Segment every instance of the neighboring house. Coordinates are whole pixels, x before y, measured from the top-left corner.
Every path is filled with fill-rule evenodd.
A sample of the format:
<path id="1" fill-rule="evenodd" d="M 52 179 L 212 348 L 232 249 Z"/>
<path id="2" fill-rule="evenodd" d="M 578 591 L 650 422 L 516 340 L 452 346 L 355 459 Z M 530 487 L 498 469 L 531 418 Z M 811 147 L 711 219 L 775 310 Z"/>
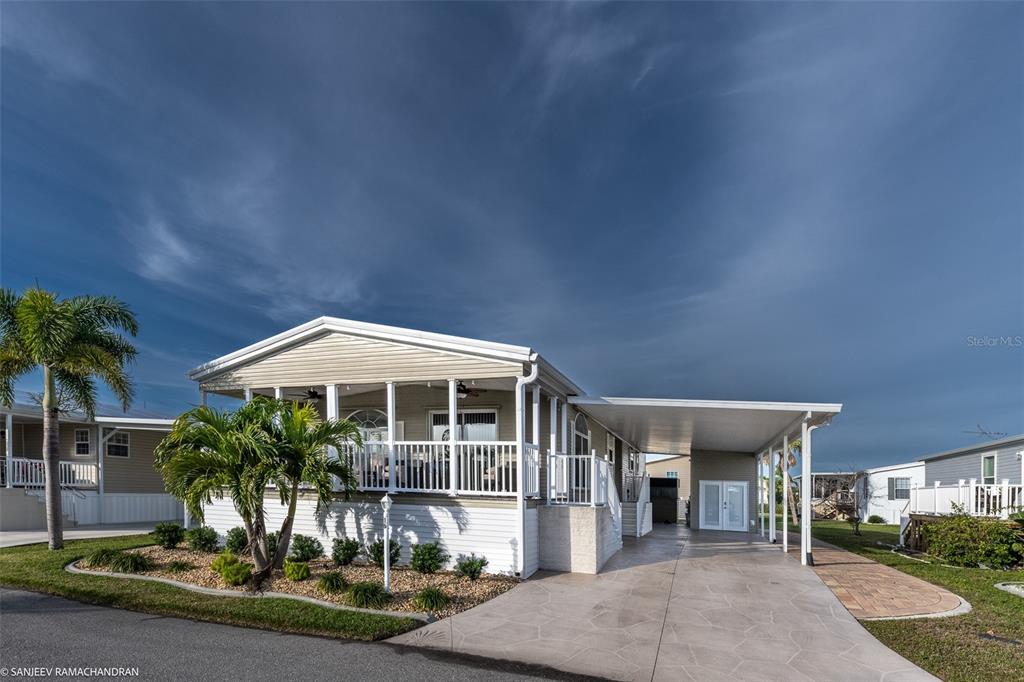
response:
<path id="1" fill-rule="evenodd" d="M 861 519 L 865 521 L 871 516 L 876 515 L 882 517 L 886 523 L 899 524 L 901 516 L 906 516 L 909 508 L 912 488 L 925 485 L 925 463 L 921 461 L 865 469 L 860 473 L 856 485 L 856 493 Z"/>
<path id="2" fill-rule="evenodd" d="M 313 403 L 325 418 L 347 418 L 360 424 L 365 445 L 341 453 L 354 467 L 360 489 L 351 500 L 337 500 L 320 516 L 311 495 L 300 498 L 294 532 L 320 536 L 325 543 L 341 535 L 367 542 L 382 537 L 383 521 L 380 501 L 384 492 L 392 496 L 391 524 L 407 561 L 410 543 L 438 540 L 453 558 L 474 553 L 489 559 L 489 570 L 528 576 L 539 569 L 595 573 L 622 546 L 623 538 L 641 535 L 652 528 L 649 482 L 642 453 L 689 455 L 691 476 L 690 495 L 700 513 L 695 528 L 749 531 L 754 522 L 755 455 L 785 437 L 827 423 L 842 407 L 835 405 L 592 397 L 531 348 L 375 324 L 322 317 L 214 360 L 191 371 L 204 403 L 210 393 L 245 400 L 260 394 Z M 206 522 L 222 533 L 241 523 L 229 499 L 216 500 L 205 509 Z M 279 525 L 284 512 L 275 493 L 268 507 L 270 525 Z"/>
<path id="3" fill-rule="evenodd" d="M 686 516 L 686 507 L 690 497 L 690 458 L 686 456 L 673 456 L 665 458 L 648 459 L 645 470 L 650 478 L 669 478 L 678 480 L 677 521 L 683 521 Z"/>
<path id="4" fill-rule="evenodd" d="M 165 492 L 162 478 L 153 465 L 153 449 L 169 430 L 172 421 L 140 410 L 126 412 L 107 406 L 99 406 L 95 418 L 91 420 L 79 413 L 61 414 L 59 425 L 60 484 L 62 489 L 62 510 L 67 525 L 86 525 L 102 523 L 142 523 L 183 519 L 183 506 Z M 11 407 L 1 409 L 3 430 L 0 442 L 3 446 L 4 460 L 0 472 L 0 502 L 4 511 L 0 516 L 0 530 L 29 530 L 45 528 L 44 469 L 42 458 L 43 429 L 41 408 L 25 398 Z"/>
<path id="5" fill-rule="evenodd" d="M 924 465 L 924 479 L 921 488 L 912 488 L 909 512 L 949 514 L 956 504 L 969 514 L 983 516 L 1005 516 L 1024 507 L 1024 434 L 1014 436 L 922 457 Z"/>

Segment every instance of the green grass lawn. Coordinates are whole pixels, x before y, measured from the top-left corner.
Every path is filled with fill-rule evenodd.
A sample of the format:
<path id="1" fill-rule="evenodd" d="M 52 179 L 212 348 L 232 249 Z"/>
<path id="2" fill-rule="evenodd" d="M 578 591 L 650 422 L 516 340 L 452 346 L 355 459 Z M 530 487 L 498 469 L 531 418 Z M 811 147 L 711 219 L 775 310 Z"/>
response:
<path id="1" fill-rule="evenodd" d="M 160 583 L 100 576 L 75 575 L 64 570 L 65 564 L 83 557 L 98 548 L 128 549 L 155 544 L 150 535 L 74 541 L 67 542 L 63 550 L 51 552 L 42 544 L 0 549 L 0 585 L 61 596 L 83 602 L 163 615 L 272 630 L 359 640 L 378 640 L 399 634 L 420 625 L 415 620 L 327 608 L 292 600 L 275 598 L 253 599 L 205 595 Z"/>
<path id="2" fill-rule="evenodd" d="M 934 564 L 925 564 L 893 554 L 877 542 L 898 543 L 898 525 L 861 524 L 861 536 L 853 536 L 851 525 L 840 521 L 813 522 L 812 535 L 816 538 L 887 565 L 947 589 L 967 600 L 974 607 L 970 613 L 957 617 L 891 621 L 868 621 L 862 623 L 872 634 L 889 647 L 942 679 L 950 681 L 973 680 L 1024 681 L 1024 599 L 992 587 L 997 582 L 1024 582 L 1024 571 L 1003 571 L 946 567 Z"/>

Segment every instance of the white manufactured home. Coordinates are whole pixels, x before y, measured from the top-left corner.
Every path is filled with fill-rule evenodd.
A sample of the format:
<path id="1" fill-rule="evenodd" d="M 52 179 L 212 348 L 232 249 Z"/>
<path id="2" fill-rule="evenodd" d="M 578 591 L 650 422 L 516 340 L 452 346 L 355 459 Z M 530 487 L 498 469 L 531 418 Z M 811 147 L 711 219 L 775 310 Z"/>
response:
<path id="1" fill-rule="evenodd" d="M 92 419 L 75 412 L 60 415 L 58 448 L 62 510 L 65 526 L 128 523 L 149 523 L 183 519 L 183 505 L 165 491 L 162 478 L 154 468 L 154 449 L 170 429 L 172 421 L 138 410 L 127 413 L 115 408 L 100 406 Z M 0 531 L 45 530 L 44 463 L 42 458 L 43 428 L 41 408 L 26 399 L 0 411 L 2 430 L 0 437 L 4 454 L 3 465 L 0 469 Z"/>
<path id="2" fill-rule="evenodd" d="M 488 558 L 489 570 L 527 576 L 540 569 L 595 573 L 622 545 L 623 539 L 648 533 L 652 522 L 645 453 L 690 456 L 694 528 L 749 532 L 753 529 L 757 457 L 802 432 L 809 464 L 810 432 L 839 412 L 841 405 L 592 397 L 531 348 L 408 329 L 322 317 L 214 360 L 191 371 L 205 402 L 212 393 L 244 400 L 264 395 L 312 402 L 325 418 L 347 418 L 362 428 L 364 446 L 342 453 L 357 471 L 359 491 L 351 500 L 337 500 L 319 517 L 312 499 L 300 500 L 295 532 L 320 536 L 325 543 L 341 535 L 369 542 L 383 535 L 382 494 L 393 496 L 392 525 L 407 560 L 410 543 L 440 541 L 453 558 L 473 553 Z M 222 533 L 241 523 L 227 498 L 205 508 L 206 522 Z M 284 512 L 276 502 L 270 504 L 270 523 L 278 523 Z"/>

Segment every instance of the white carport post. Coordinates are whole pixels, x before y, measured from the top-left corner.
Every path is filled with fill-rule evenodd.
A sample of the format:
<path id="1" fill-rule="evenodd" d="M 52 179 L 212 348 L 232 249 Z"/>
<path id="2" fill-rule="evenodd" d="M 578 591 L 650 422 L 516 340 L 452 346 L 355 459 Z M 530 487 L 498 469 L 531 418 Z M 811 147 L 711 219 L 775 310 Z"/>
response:
<path id="1" fill-rule="evenodd" d="M 813 558 L 811 548 L 811 469 L 812 452 L 811 443 L 811 429 L 809 425 L 810 412 L 807 417 L 801 424 L 801 501 L 801 565 L 813 565 Z"/>
<path id="2" fill-rule="evenodd" d="M 458 446 L 459 432 L 458 407 L 458 379 L 448 379 L 448 413 L 449 435 L 449 495 L 456 496 L 458 488 L 458 468 L 459 450 Z"/>
<path id="3" fill-rule="evenodd" d="M 554 456 L 557 452 L 557 423 L 558 417 L 559 401 L 556 396 L 552 395 L 549 398 L 549 454 L 547 458 L 540 461 L 547 461 L 546 472 L 547 479 L 545 492 L 546 504 L 550 505 L 552 496 L 552 476 Z"/>
<path id="4" fill-rule="evenodd" d="M 788 434 L 783 436 L 783 449 L 781 454 L 780 463 L 782 470 L 783 496 L 782 525 L 783 552 L 788 554 L 788 524 L 789 514 L 788 503 L 790 487 L 788 458 L 789 446 Z"/>
<path id="5" fill-rule="evenodd" d="M 766 526 L 764 512 L 764 497 L 763 453 L 759 453 L 757 457 L 757 503 L 759 530 L 762 537 L 765 537 Z"/>
<path id="6" fill-rule="evenodd" d="M 253 397 L 253 392 L 252 388 L 246 387 L 243 391 L 243 398 L 246 403 L 251 401 Z"/>
<path id="7" fill-rule="evenodd" d="M 772 543 L 777 543 L 776 532 L 777 527 L 776 510 L 776 501 L 775 497 L 776 487 L 776 473 L 774 444 L 768 449 L 768 456 L 770 471 L 770 483 L 767 498 L 769 509 L 770 527 L 769 538 Z"/>
<path id="8" fill-rule="evenodd" d="M 388 472 L 388 489 L 389 493 L 395 493 L 397 489 L 397 473 L 395 443 L 396 429 L 396 402 L 395 383 L 387 380 L 386 385 L 387 424 Z"/>
<path id="9" fill-rule="evenodd" d="M 13 415 L 10 413 L 5 413 L 5 460 L 4 464 L 5 468 L 5 486 L 10 489 L 13 484 L 12 478 L 13 476 Z"/>

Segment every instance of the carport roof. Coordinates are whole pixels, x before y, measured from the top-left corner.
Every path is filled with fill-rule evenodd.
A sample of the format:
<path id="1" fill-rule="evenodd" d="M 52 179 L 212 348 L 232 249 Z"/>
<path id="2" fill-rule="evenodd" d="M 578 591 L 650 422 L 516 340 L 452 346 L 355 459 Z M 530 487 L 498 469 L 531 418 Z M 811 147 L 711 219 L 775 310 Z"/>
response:
<path id="1" fill-rule="evenodd" d="M 842 404 L 761 402 L 577 396 L 569 400 L 644 452 L 655 454 L 689 454 L 694 450 L 702 450 L 757 453 L 785 433 L 799 430 L 799 421 L 810 413 L 810 424 L 822 424 L 841 411 Z"/>

